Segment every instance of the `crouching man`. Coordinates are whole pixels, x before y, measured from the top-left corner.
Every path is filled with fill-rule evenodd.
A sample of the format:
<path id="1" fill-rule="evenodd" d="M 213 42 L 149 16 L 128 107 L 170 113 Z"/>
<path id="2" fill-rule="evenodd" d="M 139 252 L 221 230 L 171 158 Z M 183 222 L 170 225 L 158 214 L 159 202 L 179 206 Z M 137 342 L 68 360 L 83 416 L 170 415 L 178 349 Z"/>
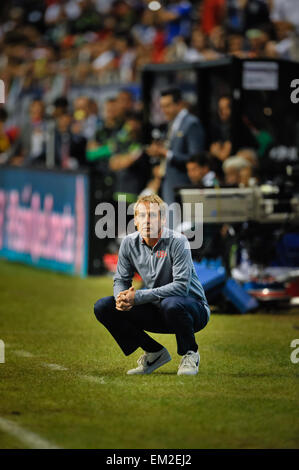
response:
<path id="1" fill-rule="evenodd" d="M 178 370 L 178 375 L 197 375 L 200 358 L 194 334 L 205 327 L 210 317 L 210 310 L 201 284 L 196 274 L 192 260 L 189 242 L 185 236 L 166 227 L 166 205 L 158 195 L 139 197 L 134 208 L 134 222 L 138 230 L 123 239 L 120 247 L 116 273 L 114 277 L 114 295 L 99 299 L 93 307 L 96 317 L 108 330 L 117 342 L 125 355 L 130 355 L 140 346 L 145 352 L 138 360 L 137 368 L 129 370 L 127 374 L 148 374 L 170 361 L 171 357 L 167 349 L 149 336 L 146 332 L 175 334 L 177 343 L 177 352 L 182 357 Z M 135 271 L 139 273 L 144 283 L 145 288 L 135 291 L 131 284 Z"/>

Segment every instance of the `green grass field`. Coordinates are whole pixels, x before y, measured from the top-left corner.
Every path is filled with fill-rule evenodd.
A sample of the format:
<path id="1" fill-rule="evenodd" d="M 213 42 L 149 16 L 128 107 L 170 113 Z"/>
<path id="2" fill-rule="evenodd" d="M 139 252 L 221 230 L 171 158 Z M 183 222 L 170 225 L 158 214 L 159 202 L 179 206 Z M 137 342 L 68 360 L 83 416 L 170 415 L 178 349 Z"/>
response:
<path id="1" fill-rule="evenodd" d="M 214 314 L 206 328 L 197 335 L 201 356 L 200 373 L 194 377 L 180 377 L 176 375 L 179 361 L 174 335 L 153 335 L 169 349 L 173 360 L 149 376 L 126 376 L 126 370 L 134 366 L 141 350 L 126 358 L 113 339 L 93 315 L 93 304 L 100 297 L 112 294 L 112 279 L 108 277 L 79 279 L 0 261 L 1 310 L 0 315 L 0 337 L 6 344 L 6 362 L 0 365 L 0 418 L 6 419 L 62 448 L 129 448 L 164 449 L 237 448 L 299 448 L 299 397 L 298 388 L 299 364 L 291 364 L 290 357 L 292 340 L 299 337 L 299 313 L 294 310 L 272 314 L 228 315 Z M 0 449 L 29 447 L 16 437 L 0 429 Z M 63 366 L 64 370 L 51 369 L 48 363 Z M 26 357 L 27 351 L 33 355 Z"/>

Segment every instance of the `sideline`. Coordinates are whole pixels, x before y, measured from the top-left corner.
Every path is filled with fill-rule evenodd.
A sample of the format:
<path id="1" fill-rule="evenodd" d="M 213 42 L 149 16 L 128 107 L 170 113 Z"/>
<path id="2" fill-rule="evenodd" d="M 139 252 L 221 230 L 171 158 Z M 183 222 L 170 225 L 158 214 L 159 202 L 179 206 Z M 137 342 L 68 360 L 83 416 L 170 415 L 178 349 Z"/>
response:
<path id="1" fill-rule="evenodd" d="M 14 437 L 31 448 L 34 449 L 58 449 L 62 448 L 51 443 L 45 439 L 34 433 L 23 428 L 19 425 L 12 421 L 8 420 L 5 418 L 0 417 L 0 430 Z"/>

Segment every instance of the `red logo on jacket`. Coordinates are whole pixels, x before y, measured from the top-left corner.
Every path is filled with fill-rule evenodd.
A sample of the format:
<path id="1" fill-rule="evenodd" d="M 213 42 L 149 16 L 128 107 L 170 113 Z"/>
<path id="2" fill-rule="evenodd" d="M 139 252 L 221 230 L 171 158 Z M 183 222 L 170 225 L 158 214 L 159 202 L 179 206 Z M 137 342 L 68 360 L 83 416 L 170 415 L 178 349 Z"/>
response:
<path id="1" fill-rule="evenodd" d="M 161 258 L 163 258 L 167 256 L 167 252 L 162 250 L 160 250 L 156 252 L 156 257 Z"/>

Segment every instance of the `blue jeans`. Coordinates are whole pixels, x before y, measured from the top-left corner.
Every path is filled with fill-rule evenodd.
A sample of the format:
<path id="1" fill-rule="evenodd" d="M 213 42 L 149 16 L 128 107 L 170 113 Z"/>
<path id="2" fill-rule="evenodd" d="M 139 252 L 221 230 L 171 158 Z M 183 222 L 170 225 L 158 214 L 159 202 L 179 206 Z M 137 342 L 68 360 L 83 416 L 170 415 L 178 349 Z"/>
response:
<path id="1" fill-rule="evenodd" d="M 160 306 L 150 303 L 134 306 L 128 311 L 120 311 L 116 309 L 114 296 L 109 296 L 99 299 L 94 306 L 94 312 L 96 317 L 108 330 L 122 349 L 125 355 L 131 354 L 139 347 L 148 352 L 154 352 L 159 350 L 163 347 L 150 337 L 144 330 L 155 333 L 175 334 L 177 342 L 177 351 L 179 355 L 184 355 L 190 350 L 197 351 L 198 347 L 195 338 L 194 333 L 204 328 L 208 321 L 208 315 L 205 304 L 198 300 L 190 296 L 172 296 L 164 299 L 160 302 Z"/>

